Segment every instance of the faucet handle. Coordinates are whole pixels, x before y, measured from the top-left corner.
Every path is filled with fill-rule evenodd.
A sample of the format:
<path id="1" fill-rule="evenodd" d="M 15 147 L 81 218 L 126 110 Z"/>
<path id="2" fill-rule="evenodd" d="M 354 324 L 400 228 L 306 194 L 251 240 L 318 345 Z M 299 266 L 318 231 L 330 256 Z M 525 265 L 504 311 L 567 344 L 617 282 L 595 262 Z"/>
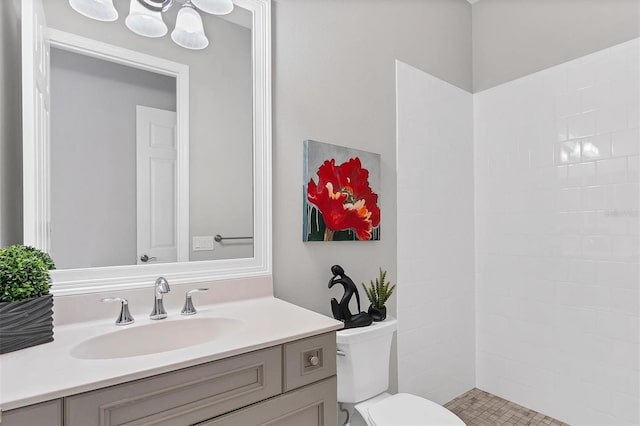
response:
<path id="1" fill-rule="evenodd" d="M 181 315 L 190 316 L 188 315 L 193 315 L 197 313 L 197 311 L 194 306 L 192 300 L 192 294 L 196 292 L 201 292 L 210 290 L 208 288 L 200 288 L 194 289 L 186 292 L 186 297 L 184 306 L 181 311 Z"/>
<path id="2" fill-rule="evenodd" d="M 135 320 L 131 314 L 129 310 L 128 304 L 128 300 L 124 298 L 114 297 L 101 298 L 101 302 L 107 303 L 110 302 L 121 302 L 121 310 L 119 315 L 115 323 L 117 325 L 127 325 L 133 323 Z"/>

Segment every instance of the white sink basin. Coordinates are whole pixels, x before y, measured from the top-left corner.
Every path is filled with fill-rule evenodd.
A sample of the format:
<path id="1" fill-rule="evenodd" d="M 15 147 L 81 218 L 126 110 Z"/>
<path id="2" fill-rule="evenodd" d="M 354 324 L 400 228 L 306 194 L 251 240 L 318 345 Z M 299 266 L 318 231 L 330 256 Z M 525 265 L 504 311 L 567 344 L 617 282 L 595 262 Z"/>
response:
<path id="1" fill-rule="evenodd" d="M 73 357 L 81 359 L 105 359 L 131 357 L 165 352 L 206 343 L 227 334 L 232 333 L 243 323 L 238 320 L 227 318 L 186 318 L 177 320 L 160 320 L 150 324 L 120 328 L 115 331 L 85 340 L 72 348 L 70 353 Z"/>

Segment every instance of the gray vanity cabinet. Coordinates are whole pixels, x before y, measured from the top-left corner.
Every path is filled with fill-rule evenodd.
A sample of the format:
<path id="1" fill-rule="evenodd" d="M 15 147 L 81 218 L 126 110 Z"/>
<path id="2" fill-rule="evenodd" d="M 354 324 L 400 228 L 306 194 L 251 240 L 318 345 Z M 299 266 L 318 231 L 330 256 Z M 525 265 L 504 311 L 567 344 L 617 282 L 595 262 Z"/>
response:
<path id="1" fill-rule="evenodd" d="M 335 426 L 337 422 L 336 406 L 337 390 L 337 380 L 335 376 L 325 380 L 282 395 L 244 409 L 199 424 L 196 426 L 238 426 L 257 425 L 290 426 Z"/>
<path id="2" fill-rule="evenodd" d="M 65 398 L 65 426 L 107 425 L 182 425 L 196 423 L 268 398 L 281 393 L 281 347 L 274 347 L 147 378 L 86 393 Z"/>
<path id="3" fill-rule="evenodd" d="M 47 426 L 184 425 L 228 425 L 335 426 L 337 422 L 336 352 L 335 331 L 268 348 L 83 393 L 8 411 L 2 412 L 1 426 Z"/>
<path id="4" fill-rule="evenodd" d="M 0 418 L 0 424 L 3 426 L 62 426 L 63 422 L 63 404 L 62 399 L 58 399 L 3 412 Z"/>

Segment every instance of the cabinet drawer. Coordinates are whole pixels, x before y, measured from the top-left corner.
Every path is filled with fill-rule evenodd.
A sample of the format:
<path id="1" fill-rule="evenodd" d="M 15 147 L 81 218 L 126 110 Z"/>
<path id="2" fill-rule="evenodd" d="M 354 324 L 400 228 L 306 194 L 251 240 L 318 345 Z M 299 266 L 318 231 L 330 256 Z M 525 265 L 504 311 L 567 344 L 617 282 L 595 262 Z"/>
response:
<path id="1" fill-rule="evenodd" d="M 336 374 L 336 342 L 335 331 L 286 344 L 284 346 L 284 389 L 287 391 L 318 381 Z"/>
<path id="2" fill-rule="evenodd" d="M 94 425 L 183 425 L 196 423 L 281 393 L 282 387 L 281 346 L 263 350 L 168 373 L 124 384 L 118 385 L 65 398 L 65 425 Z"/>
<path id="3" fill-rule="evenodd" d="M 253 425 L 286 426 L 337 426 L 337 381 L 335 376 L 321 382 L 311 385 L 252 406 L 202 423 L 196 426 L 249 426 Z"/>
<path id="4" fill-rule="evenodd" d="M 63 412 L 62 411 L 62 399 L 50 401 L 3 412 L 0 419 L 1 426 L 58 426 L 62 425 Z"/>

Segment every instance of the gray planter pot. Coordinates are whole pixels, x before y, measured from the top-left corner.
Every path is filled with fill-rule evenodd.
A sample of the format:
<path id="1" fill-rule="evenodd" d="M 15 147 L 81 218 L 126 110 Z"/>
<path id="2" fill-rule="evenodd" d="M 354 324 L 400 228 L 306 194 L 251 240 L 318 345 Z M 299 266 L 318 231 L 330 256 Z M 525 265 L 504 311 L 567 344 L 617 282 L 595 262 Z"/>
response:
<path id="1" fill-rule="evenodd" d="M 53 296 L 50 294 L 18 302 L 0 302 L 0 354 L 6 353 L 53 341 Z"/>

